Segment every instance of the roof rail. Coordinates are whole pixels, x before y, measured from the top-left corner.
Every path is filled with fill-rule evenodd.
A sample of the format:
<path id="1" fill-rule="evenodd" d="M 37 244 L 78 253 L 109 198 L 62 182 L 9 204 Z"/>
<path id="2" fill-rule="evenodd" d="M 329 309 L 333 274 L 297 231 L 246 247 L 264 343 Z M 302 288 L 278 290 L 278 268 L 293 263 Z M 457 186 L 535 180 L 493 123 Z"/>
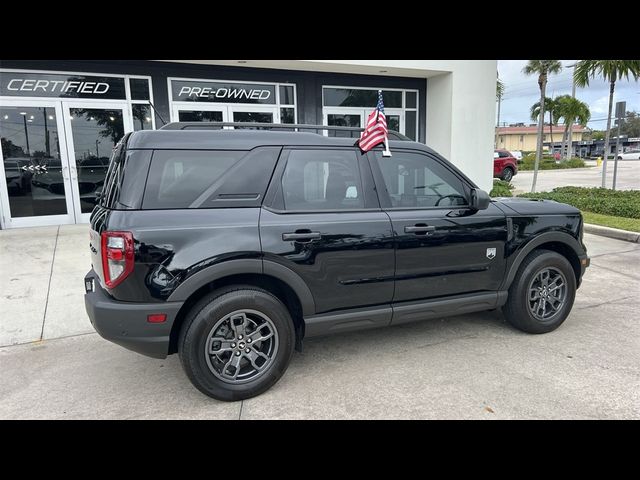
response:
<path id="1" fill-rule="evenodd" d="M 335 126 L 304 124 L 285 124 L 249 122 L 171 122 L 159 128 L 162 130 L 197 130 L 220 129 L 224 127 L 237 127 L 245 129 L 274 130 L 280 129 L 285 130 L 303 131 L 314 130 L 308 133 L 318 133 L 318 131 L 332 131 L 349 132 L 353 138 L 357 138 L 364 129 L 360 127 Z M 390 130 L 388 132 L 390 140 L 395 140 L 412 141 L 411 139 L 396 131 Z"/>

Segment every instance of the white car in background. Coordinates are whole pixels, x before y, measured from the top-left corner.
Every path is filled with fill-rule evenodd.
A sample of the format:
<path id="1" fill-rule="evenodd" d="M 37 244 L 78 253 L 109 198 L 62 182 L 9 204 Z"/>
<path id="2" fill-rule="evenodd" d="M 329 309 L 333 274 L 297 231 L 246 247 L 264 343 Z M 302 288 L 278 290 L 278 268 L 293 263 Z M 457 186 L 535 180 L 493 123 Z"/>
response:
<path id="1" fill-rule="evenodd" d="M 629 150 L 620 154 L 617 156 L 618 160 L 640 160 L 640 149 L 632 149 L 634 150 Z"/>
<path id="2" fill-rule="evenodd" d="M 518 163 L 521 163 L 523 158 L 522 152 L 521 151 L 513 150 L 509 152 L 511 153 L 513 157 L 515 157 Z"/>

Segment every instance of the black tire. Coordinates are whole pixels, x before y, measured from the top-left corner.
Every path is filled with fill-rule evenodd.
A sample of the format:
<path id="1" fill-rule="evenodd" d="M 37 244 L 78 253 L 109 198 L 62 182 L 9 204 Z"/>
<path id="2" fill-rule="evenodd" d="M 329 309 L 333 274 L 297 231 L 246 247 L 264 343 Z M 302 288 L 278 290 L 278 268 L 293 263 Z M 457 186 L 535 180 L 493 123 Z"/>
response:
<path id="1" fill-rule="evenodd" d="M 276 297 L 267 291 L 251 286 L 238 285 L 213 292 L 202 299 L 190 310 L 181 328 L 178 345 L 179 356 L 185 373 L 196 388 L 206 395 L 222 401 L 235 401 L 249 398 L 261 394 L 275 384 L 285 372 L 293 354 L 295 339 L 293 322 L 286 306 Z M 267 366 L 254 378 L 243 380 L 224 380 L 215 375 L 222 375 L 229 372 L 224 366 L 225 372 L 214 374 L 214 364 L 218 359 L 206 354 L 210 346 L 208 336 L 215 335 L 211 330 L 228 315 L 240 311 L 256 312 L 268 318 L 277 333 L 273 335 L 275 348 Z M 241 353 L 246 368 L 256 370 L 248 363 L 250 359 Z M 235 336 L 228 328 L 228 335 Z M 238 342 L 231 344 L 237 348 Z M 234 354 L 234 350 L 229 358 L 229 362 Z M 216 332 L 220 331 L 218 326 Z"/>
<path id="2" fill-rule="evenodd" d="M 506 167 L 503 171 L 501 175 L 501 179 L 505 181 L 509 182 L 513 177 L 514 172 L 512 168 L 508 167 Z"/>
<path id="3" fill-rule="evenodd" d="M 553 331 L 563 323 L 569 314 L 574 303 L 576 288 L 576 281 L 575 274 L 571 265 L 565 257 L 553 251 L 541 249 L 532 252 L 525 258 L 518 270 L 508 292 L 508 300 L 503 308 L 503 312 L 508 322 L 515 327 L 528 333 L 538 334 Z M 535 307 L 535 300 L 529 300 L 530 290 L 535 286 L 540 272 L 545 271 L 555 272 L 557 277 L 564 277 L 566 287 L 564 301 L 554 314 L 547 318 L 537 318 L 532 311 Z M 549 296 L 545 291 L 545 297 Z M 542 295 L 538 291 L 537 295 Z"/>

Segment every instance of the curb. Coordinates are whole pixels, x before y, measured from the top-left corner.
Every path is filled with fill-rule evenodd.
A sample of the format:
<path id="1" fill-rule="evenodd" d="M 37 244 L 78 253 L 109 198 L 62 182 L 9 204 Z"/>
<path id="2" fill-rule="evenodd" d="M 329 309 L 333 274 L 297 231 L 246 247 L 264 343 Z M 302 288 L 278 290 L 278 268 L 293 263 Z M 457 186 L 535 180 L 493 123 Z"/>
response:
<path id="1" fill-rule="evenodd" d="M 584 232 L 630 242 L 636 243 L 640 243 L 640 233 L 623 230 L 614 228 L 584 223 Z"/>

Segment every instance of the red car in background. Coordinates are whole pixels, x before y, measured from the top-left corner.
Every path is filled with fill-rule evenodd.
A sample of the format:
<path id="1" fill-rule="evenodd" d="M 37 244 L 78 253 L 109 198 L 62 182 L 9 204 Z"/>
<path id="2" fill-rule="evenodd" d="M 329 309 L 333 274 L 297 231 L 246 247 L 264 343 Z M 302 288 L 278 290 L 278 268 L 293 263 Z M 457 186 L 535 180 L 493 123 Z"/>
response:
<path id="1" fill-rule="evenodd" d="M 509 151 L 502 149 L 494 150 L 494 171 L 493 178 L 499 178 L 508 182 L 517 174 L 517 160 Z"/>

